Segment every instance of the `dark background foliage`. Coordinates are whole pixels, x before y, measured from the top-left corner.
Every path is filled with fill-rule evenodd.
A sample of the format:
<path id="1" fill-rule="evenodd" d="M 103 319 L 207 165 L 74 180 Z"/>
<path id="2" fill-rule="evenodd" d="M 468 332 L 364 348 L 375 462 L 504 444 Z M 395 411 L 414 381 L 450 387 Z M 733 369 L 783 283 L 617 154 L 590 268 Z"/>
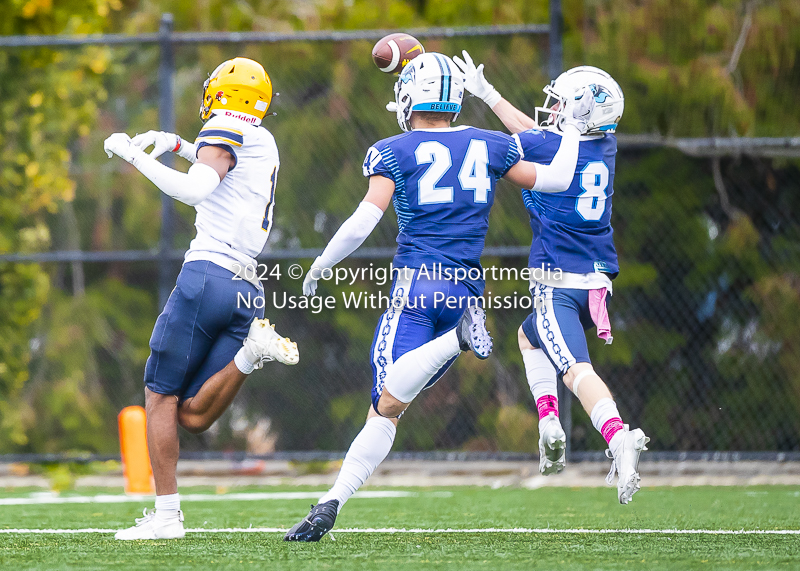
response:
<path id="1" fill-rule="evenodd" d="M 693 158 L 668 148 L 638 149 L 622 146 L 616 168 L 614 222 L 622 269 L 611 304 L 614 345 L 592 341 L 592 358 L 618 399 L 624 416 L 652 436 L 651 450 L 798 450 L 800 443 L 800 165 L 795 159 L 747 157 Z M 29 49 L 0 51 L 0 250 L 4 253 L 75 249 L 98 251 L 155 248 L 159 242 L 159 191 L 127 164 L 104 158 L 101 141 L 113 131 L 140 132 L 157 127 L 158 48 L 141 46 L 67 50 Z M 676 137 L 741 136 L 796 136 L 800 130 L 800 107 L 794 103 L 800 84 L 800 5 L 790 0 L 751 2 L 684 0 L 564 1 L 566 67 L 587 63 L 609 70 L 626 92 L 626 107 L 619 134 L 657 134 Z M 115 451 L 117 410 L 143 401 L 141 378 L 151 329 L 158 312 L 156 265 L 151 263 L 31 264 L 1 262 L 0 267 L 0 452 Z M 262 61 L 280 94 L 265 125 L 274 133 L 281 153 L 275 227 L 267 250 L 323 247 L 366 191 L 360 167 L 367 146 L 398 131 L 393 115 L 382 110 L 392 95 L 392 78 L 376 71 L 369 57 L 371 41 L 294 42 L 240 47 L 201 45 L 177 49 L 176 106 L 178 132 L 190 140 L 200 128 L 197 111 L 203 79 L 223 59 L 241 54 Z M 386 291 L 389 287 L 363 281 L 350 286 L 323 285 L 320 293 L 339 296 L 336 310 L 267 309 L 267 315 L 301 347 L 301 363 L 293 368 L 270 366 L 252 376 L 231 411 L 203 437 L 185 437 L 184 448 L 261 451 L 345 448 L 364 420 L 370 383 L 368 352 L 380 310 L 344 310 L 340 294 L 349 291 Z M 547 22 L 544 0 L 312 1 L 147 1 L 37 2 L 14 2 L 0 26 L 3 34 L 122 32 L 155 32 L 162 11 L 173 12 L 177 30 L 296 30 L 395 28 Z M 489 322 L 496 341 L 495 357 L 483 363 L 466 356 L 407 412 L 394 449 L 534 450 L 537 421 L 515 340 L 525 309 L 493 310 Z M 455 54 L 466 48 L 487 67 L 487 76 L 508 99 L 528 112 L 543 100 L 547 55 L 546 38 L 518 36 L 426 40 L 427 50 Z M 525 246 L 531 235 L 517 189 L 502 182 L 491 218 L 488 246 Z M 459 123 L 503 129 L 479 100 L 467 100 Z M 576 405 L 574 448 L 600 449 L 602 442 Z M 193 209 L 178 204 L 174 247 L 185 248 L 193 234 Z M 392 247 L 397 228 L 390 213 L 364 247 Z M 284 277 L 267 282 L 267 292 L 299 294 L 301 284 L 285 276 L 291 260 L 280 263 Z M 495 294 L 525 296 L 526 283 L 504 280 L 487 284 Z M 525 257 L 484 258 L 484 265 L 522 268 Z M 386 266 L 390 257 L 345 261 L 345 267 Z M 745 29 L 740 56 L 734 47 Z"/>

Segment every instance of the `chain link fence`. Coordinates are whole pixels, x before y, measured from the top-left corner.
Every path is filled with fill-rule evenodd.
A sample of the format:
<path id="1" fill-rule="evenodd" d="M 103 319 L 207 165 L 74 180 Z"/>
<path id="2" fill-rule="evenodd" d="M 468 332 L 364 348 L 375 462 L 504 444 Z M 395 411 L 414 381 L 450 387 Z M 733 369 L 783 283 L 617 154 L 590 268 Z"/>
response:
<path id="1" fill-rule="evenodd" d="M 743 149 L 711 152 L 702 144 L 692 154 L 660 144 L 640 144 L 621 135 L 615 182 L 614 227 L 622 267 L 609 307 L 615 342 L 609 346 L 590 339 L 590 354 L 617 399 L 624 418 L 649 433 L 653 450 L 787 451 L 800 449 L 800 174 L 797 160 Z M 179 134 L 191 140 L 200 128 L 197 110 L 205 75 L 227 57 L 247 56 L 264 64 L 278 93 L 263 125 L 275 135 L 281 155 L 274 230 L 260 260 L 268 267 L 266 315 L 300 346 L 301 360 L 297 367 L 267 366 L 250 377 L 230 411 L 203 436 L 182 435 L 184 450 L 244 450 L 258 455 L 278 450 L 344 450 L 361 427 L 368 409 L 371 383 L 369 352 L 380 309 L 345 309 L 343 294 L 388 292 L 390 284 L 367 278 L 346 284 L 321 283 L 320 294 L 337 298 L 335 309 L 290 308 L 283 295 L 300 295 L 301 281 L 288 278 L 287 268 L 296 262 L 306 268 L 367 191 L 360 167 L 368 146 L 399 131 L 393 114 L 383 108 L 393 97 L 393 77 L 377 72 L 369 55 L 378 32 L 367 32 L 362 39 L 236 43 L 200 40 L 174 44 L 174 123 Z M 45 219 L 50 239 L 34 251 L 4 256 L 2 263 L 38 263 L 51 282 L 50 297 L 35 338 L 26 397 L 42 422 L 42 432 L 19 452 L 61 452 L 71 449 L 115 451 L 115 413 L 124 406 L 143 403 L 142 377 L 149 335 L 159 309 L 159 269 L 174 284 L 182 254 L 193 235 L 193 209 L 178 203 L 163 235 L 161 194 L 130 165 L 104 156 L 101 141 L 113 131 L 142 132 L 159 126 L 159 45 L 146 44 L 74 48 L 106 63 L 104 104 L 93 131 L 81 135 L 71 150 L 75 197 Z M 395 451 L 449 450 L 535 452 L 538 420 L 517 346 L 517 329 L 527 314 L 527 284 L 520 280 L 488 280 L 487 291 L 509 298 L 511 307 L 491 310 L 488 322 L 496 343 L 491 360 L 462 356 L 442 380 L 420 397 L 402 419 Z M 488 77 L 507 99 L 529 113 L 544 98 L 541 89 L 548 81 L 546 27 L 513 33 L 431 34 L 422 39 L 427 49 L 453 55 L 465 49 L 486 66 Z M 491 217 L 484 267 L 525 267 L 531 232 L 519 190 L 501 181 Z M 341 265 L 351 269 L 388 267 L 398 227 L 389 212 L 360 251 Z M 78 375 L 74 400 L 90 408 L 94 428 L 87 434 L 52 417 L 72 401 L 53 404 L 53 388 Z M 572 450 L 599 450 L 605 446 L 576 401 L 572 403 Z M 468 96 L 459 123 L 500 130 L 502 125 L 481 101 Z M 55 65 L 71 65 L 67 56 Z"/>

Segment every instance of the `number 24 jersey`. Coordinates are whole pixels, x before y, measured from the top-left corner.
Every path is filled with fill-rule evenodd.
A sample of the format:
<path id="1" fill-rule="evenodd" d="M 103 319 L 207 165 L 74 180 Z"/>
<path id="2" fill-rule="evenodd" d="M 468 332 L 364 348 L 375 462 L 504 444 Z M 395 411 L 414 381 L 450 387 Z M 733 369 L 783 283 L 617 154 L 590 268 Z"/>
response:
<path id="1" fill-rule="evenodd" d="M 493 203 L 496 183 L 521 157 L 516 140 L 506 134 L 466 126 L 452 128 L 418 129 L 380 141 L 369 148 L 363 166 L 364 176 L 381 175 L 395 182 L 393 202 L 399 225 L 398 248 L 393 263 L 395 267 L 421 268 L 424 264 L 431 272 L 434 263 L 446 268 L 481 269 L 480 260 L 488 227 L 488 216 Z M 481 295 L 484 285 L 482 278 L 466 282 L 475 295 Z"/>

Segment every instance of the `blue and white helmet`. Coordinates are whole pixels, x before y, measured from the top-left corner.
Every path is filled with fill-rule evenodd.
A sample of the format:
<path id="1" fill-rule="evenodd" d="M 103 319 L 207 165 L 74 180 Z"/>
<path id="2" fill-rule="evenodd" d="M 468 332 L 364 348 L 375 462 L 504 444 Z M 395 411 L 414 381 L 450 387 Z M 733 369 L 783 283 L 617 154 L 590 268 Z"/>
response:
<path id="1" fill-rule="evenodd" d="M 403 69 L 395 85 L 395 94 L 397 121 L 402 130 L 407 132 L 411 130 L 410 120 L 412 111 L 424 111 L 454 113 L 454 122 L 461 109 L 464 92 L 464 80 L 462 72 L 448 56 L 433 52 L 428 52 L 415 57 Z"/>
<path id="2" fill-rule="evenodd" d="M 535 107 L 537 124 L 542 128 L 553 127 L 560 128 L 560 120 L 567 97 L 573 94 L 580 88 L 587 87 L 592 90 L 595 100 L 595 106 L 588 120 L 586 134 L 599 133 L 614 133 L 624 111 L 624 98 L 622 90 L 616 81 L 606 72 L 598 68 L 590 66 L 579 66 L 571 69 L 563 73 L 554 81 L 542 90 L 547 94 L 543 107 Z M 540 113 L 545 115 L 540 121 Z"/>

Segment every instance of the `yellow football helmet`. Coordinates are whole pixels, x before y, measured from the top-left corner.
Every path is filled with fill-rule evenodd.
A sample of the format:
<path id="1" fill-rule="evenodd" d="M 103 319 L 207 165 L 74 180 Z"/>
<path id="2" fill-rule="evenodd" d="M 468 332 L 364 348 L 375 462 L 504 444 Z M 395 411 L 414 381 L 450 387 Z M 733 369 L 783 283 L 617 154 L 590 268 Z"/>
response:
<path id="1" fill-rule="evenodd" d="M 238 118 L 247 122 L 258 125 L 265 116 L 272 99 L 272 86 L 270 78 L 262 66 L 257 62 L 247 58 L 237 57 L 219 65 L 205 82 L 200 110 L 200 118 L 204 121 L 208 120 L 212 114 L 218 114 Z"/>

